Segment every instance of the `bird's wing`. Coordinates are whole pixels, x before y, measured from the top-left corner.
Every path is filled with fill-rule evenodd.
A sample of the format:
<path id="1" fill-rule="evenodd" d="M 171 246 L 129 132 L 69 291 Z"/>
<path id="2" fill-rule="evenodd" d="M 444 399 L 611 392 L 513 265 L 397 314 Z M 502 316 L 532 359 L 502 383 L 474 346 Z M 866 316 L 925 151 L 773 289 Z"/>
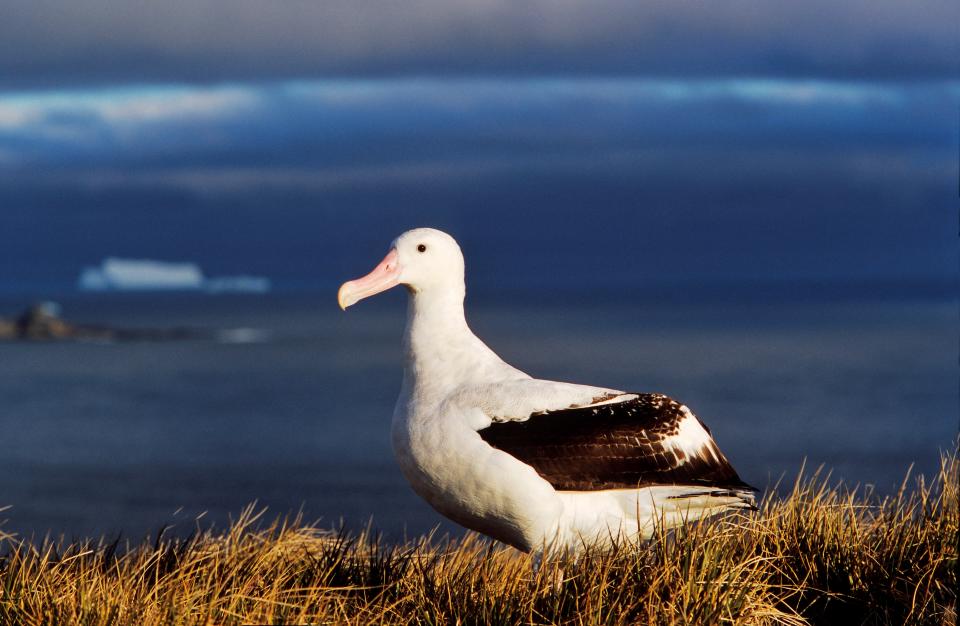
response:
<path id="1" fill-rule="evenodd" d="M 564 409 L 588 407 L 636 395 L 612 389 L 537 379 L 526 377 L 481 384 L 464 385 L 448 398 L 449 402 L 460 407 L 479 408 L 482 412 L 481 420 L 473 425 L 478 429 L 483 428 L 493 422 L 524 421 L 531 416 Z"/>
<path id="2" fill-rule="evenodd" d="M 587 399 L 581 390 L 582 403 L 566 401 L 577 389 L 557 389 L 552 396 L 534 383 L 558 385 L 547 381 L 528 380 L 513 383 L 510 389 L 501 389 L 494 400 L 479 404 L 491 420 L 477 432 L 488 445 L 505 452 L 532 467 L 557 490 L 576 491 L 635 488 L 650 485 L 694 485 L 728 489 L 753 489 L 742 481 L 718 447 L 705 425 L 685 406 L 662 394 L 628 393 L 608 389 L 606 394 Z M 496 397 L 521 393 L 522 382 L 529 384 L 532 398 L 504 402 Z M 493 405 L 502 404 L 499 412 Z"/>

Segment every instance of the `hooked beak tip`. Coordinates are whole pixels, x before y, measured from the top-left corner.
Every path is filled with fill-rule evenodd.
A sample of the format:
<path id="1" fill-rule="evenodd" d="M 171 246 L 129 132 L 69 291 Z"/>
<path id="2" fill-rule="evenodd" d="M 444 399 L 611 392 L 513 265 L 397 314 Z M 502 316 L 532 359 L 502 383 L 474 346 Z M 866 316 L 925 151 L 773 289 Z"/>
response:
<path id="1" fill-rule="evenodd" d="M 345 311 L 349 307 L 351 303 L 347 302 L 345 291 L 346 285 L 342 285 L 338 291 L 337 298 L 338 304 L 342 311 Z"/>

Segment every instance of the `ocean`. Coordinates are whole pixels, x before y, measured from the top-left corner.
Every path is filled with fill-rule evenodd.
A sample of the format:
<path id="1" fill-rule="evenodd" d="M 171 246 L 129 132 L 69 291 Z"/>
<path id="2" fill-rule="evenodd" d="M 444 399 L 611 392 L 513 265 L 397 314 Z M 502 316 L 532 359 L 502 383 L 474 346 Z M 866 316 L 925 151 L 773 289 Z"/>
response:
<path id="1" fill-rule="evenodd" d="M 128 342 L 0 343 L 0 499 L 2 531 L 39 539 L 45 536 L 142 538 L 171 524 L 170 532 L 187 533 L 198 526 L 223 526 L 250 502 L 266 508 L 268 518 L 301 512 L 306 521 L 358 530 L 369 525 L 396 541 L 438 528 L 442 534 L 462 532 L 417 498 L 398 471 L 389 443 L 390 418 L 401 379 L 400 344 L 405 312 L 403 292 L 396 290 L 341 313 L 332 293 L 317 295 L 216 296 L 155 294 L 69 295 L 58 299 L 67 320 L 132 328 L 186 327 L 223 331 L 216 339 Z M 744 480 L 771 494 L 791 483 L 803 464 L 809 472 L 823 464 L 833 480 L 869 487 L 883 493 L 894 491 L 912 465 L 915 473 L 935 474 L 940 451 L 955 446 L 958 425 L 957 304 L 953 297 L 839 293 L 818 297 L 744 297 L 741 292 L 690 297 L 638 298 L 626 301 L 614 294 L 569 298 L 554 293 L 468 297 L 468 318 L 477 334 L 509 362 L 538 377 L 668 394 L 690 406 L 706 423 Z M 0 300 L 0 316 L 10 316 L 30 302 L 8 296 Z"/>

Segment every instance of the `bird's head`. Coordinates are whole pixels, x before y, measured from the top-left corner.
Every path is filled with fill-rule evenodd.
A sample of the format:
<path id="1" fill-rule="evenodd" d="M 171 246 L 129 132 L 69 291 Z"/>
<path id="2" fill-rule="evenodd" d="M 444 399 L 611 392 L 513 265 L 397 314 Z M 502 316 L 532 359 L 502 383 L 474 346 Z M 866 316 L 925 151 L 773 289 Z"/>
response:
<path id="1" fill-rule="evenodd" d="M 338 302 L 343 310 L 359 301 L 400 284 L 405 285 L 412 294 L 446 290 L 462 290 L 464 277 L 464 259 L 458 244 L 450 235 L 432 228 L 419 228 L 407 231 L 394 240 L 385 258 L 366 276 L 344 283 L 338 291 Z"/>

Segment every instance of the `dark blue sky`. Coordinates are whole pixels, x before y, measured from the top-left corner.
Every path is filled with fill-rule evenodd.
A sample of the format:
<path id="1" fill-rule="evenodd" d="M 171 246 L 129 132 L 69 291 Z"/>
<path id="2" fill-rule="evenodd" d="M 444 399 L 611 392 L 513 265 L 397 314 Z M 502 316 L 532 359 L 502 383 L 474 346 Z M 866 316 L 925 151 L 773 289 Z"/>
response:
<path id="1" fill-rule="evenodd" d="M 0 82 L 12 85 L 61 87 L 65 84 L 151 83 L 268 80 L 314 77 L 603 75 L 690 78 L 761 76 L 767 77 L 907 80 L 956 78 L 960 62 L 960 6 L 953 0 L 922 0 L 907 3 L 895 0 L 728 2 L 688 2 L 673 0 L 524 0 L 408 0 L 341 0 L 264 2 L 260 0 L 172 0 L 148 3 L 119 0 L 34 0 L 5 10 L 0 28 Z"/>
<path id="2" fill-rule="evenodd" d="M 465 244 L 473 283 L 486 287 L 562 286 L 607 288 L 660 281 L 795 280 L 940 281 L 956 275 L 958 112 L 960 108 L 956 3 L 805 3 L 723 4 L 637 3 L 226 3 L 201 1 L 149 7 L 135 4 L 38 2 L 19 8 L 0 28 L 0 290 L 44 292 L 70 289 L 80 269 L 109 255 L 197 261 L 210 273 L 265 273 L 279 286 L 328 289 L 374 264 L 392 237 L 407 228 L 428 225 L 450 230 Z"/>

